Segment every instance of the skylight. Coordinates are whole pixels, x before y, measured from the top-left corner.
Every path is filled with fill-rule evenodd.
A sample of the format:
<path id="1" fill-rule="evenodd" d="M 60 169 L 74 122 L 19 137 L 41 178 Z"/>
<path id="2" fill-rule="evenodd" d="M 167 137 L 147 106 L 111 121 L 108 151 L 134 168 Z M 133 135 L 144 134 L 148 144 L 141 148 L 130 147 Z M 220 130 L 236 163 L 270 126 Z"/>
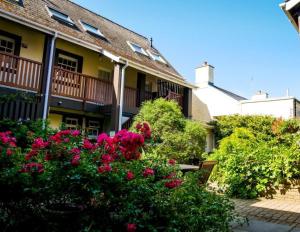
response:
<path id="1" fill-rule="evenodd" d="M 71 25 L 74 25 L 74 23 L 71 18 L 67 15 L 59 11 L 49 7 L 46 7 L 48 11 L 48 12 L 51 17 L 56 19 L 62 21 Z"/>
<path id="2" fill-rule="evenodd" d="M 156 61 L 158 61 L 166 64 L 167 62 L 160 56 L 162 55 L 156 54 L 158 53 L 150 52 L 148 49 L 147 51 L 152 59 Z"/>
<path id="3" fill-rule="evenodd" d="M 96 35 L 104 37 L 104 36 L 99 29 L 91 25 L 80 20 L 81 21 L 79 21 L 85 31 L 89 32 Z"/>
<path id="4" fill-rule="evenodd" d="M 137 44 L 127 41 L 128 44 L 134 52 L 142 54 L 148 56 L 148 55 L 142 47 Z"/>

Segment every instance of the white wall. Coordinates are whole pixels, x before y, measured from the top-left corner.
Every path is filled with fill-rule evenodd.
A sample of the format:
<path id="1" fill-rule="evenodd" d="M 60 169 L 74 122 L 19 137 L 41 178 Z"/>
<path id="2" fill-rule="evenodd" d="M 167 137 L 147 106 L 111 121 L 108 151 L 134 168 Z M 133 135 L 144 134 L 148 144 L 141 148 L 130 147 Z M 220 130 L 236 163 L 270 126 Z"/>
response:
<path id="1" fill-rule="evenodd" d="M 212 86 L 206 86 L 208 87 L 201 88 L 197 88 L 193 90 L 193 95 L 200 101 L 204 104 L 208 111 L 209 112 L 205 114 L 210 116 L 210 120 L 214 118 L 212 117 L 225 115 L 236 114 L 240 112 L 240 110 L 239 101 L 236 100 Z M 195 113 L 194 119 L 199 120 L 198 112 L 194 112 L 198 108 L 193 106 L 192 108 L 193 114 Z M 196 101 L 193 102 L 196 103 Z"/>
<path id="2" fill-rule="evenodd" d="M 269 99 L 262 101 L 242 101 L 241 104 L 241 114 L 244 115 L 270 115 L 276 117 L 281 117 L 284 119 L 294 118 L 294 99 L 292 98 L 287 98 L 285 99 Z"/>

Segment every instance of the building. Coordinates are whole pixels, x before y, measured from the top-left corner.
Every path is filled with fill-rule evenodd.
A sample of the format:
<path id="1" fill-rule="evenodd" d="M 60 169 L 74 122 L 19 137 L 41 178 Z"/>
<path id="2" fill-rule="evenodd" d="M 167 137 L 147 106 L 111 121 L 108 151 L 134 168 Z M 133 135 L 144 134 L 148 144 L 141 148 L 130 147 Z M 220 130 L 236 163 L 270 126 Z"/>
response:
<path id="1" fill-rule="evenodd" d="M 192 115 L 194 120 L 198 120 L 204 122 L 206 125 L 208 133 L 207 138 L 207 151 L 212 151 L 214 147 L 214 136 L 213 127 L 206 124 L 214 120 L 219 116 L 239 114 L 242 115 L 269 115 L 274 117 L 287 119 L 300 117 L 300 102 L 294 97 L 289 96 L 277 98 L 270 98 L 268 94 L 261 91 L 259 91 L 249 100 L 232 92 L 216 86 L 214 82 L 214 67 L 206 62 L 195 70 L 195 88 L 193 89 L 192 100 Z"/>
<path id="2" fill-rule="evenodd" d="M 197 87 L 193 89 L 192 104 L 193 102 L 192 112 L 193 118 L 200 120 L 204 122 L 208 122 L 212 121 L 215 117 L 225 115 L 229 115 L 236 114 L 240 112 L 240 100 L 247 100 L 245 98 L 215 85 L 214 80 L 214 67 L 206 62 L 195 70 L 195 85 Z"/>
<path id="3" fill-rule="evenodd" d="M 281 9 L 282 9 L 290 21 L 297 31 L 299 34 L 300 32 L 300 0 L 286 0 L 285 2 L 280 4 Z"/>
<path id="4" fill-rule="evenodd" d="M 137 113 L 140 106 L 143 101 L 161 97 L 178 101 L 186 117 L 191 117 L 191 102 L 192 88 L 153 45 L 151 40 L 114 22 L 76 4 L 68 0 L 2 0 L 0 4 L 0 94 L 26 93 L 34 101 L 25 101 L 26 97 L 18 97 L 14 100 L 0 103 L 0 118 L 23 119 L 29 119 L 34 120 L 38 118 L 49 119 L 52 127 L 57 127 L 64 122 L 68 128 L 81 128 L 86 130 L 88 134 L 96 136 L 100 131 L 116 131 L 130 123 L 130 119 Z"/>

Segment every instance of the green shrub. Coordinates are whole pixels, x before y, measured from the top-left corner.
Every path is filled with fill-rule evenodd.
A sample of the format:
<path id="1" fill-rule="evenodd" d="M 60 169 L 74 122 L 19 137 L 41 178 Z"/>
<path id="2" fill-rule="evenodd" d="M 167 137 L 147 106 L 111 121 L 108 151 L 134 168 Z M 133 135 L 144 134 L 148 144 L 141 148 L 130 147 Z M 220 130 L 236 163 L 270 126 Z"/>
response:
<path id="1" fill-rule="evenodd" d="M 136 130 L 135 128 L 138 123 L 144 122 L 148 122 L 151 126 L 153 136 L 152 145 L 147 151 L 147 155 L 151 155 L 157 158 L 169 158 L 175 159 L 179 162 L 184 163 L 193 163 L 198 164 L 201 159 L 202 161 L 202 153 L 204 152 L 206 140 L 206 132 L 201 123 L 184 118 L 180 108 L 176 102 L 162 99 L 156 99 L 158 100 L 145 102 L 142 107 L 138 115 L 134 118 L 134 122 L 131 130 Z"/>
<path id="2" fill-rule="evenodd" d="M 270 194 L 272 189 L 281 183 L 287 182 L 299 177 L 300 169 L 300 144 L 299 146 L 300 136 L 297 134 L 299 122 L 295 120 L 289 120 L 285 121 L 281 119 L 273 120 L 272 125 L 267 119 L 266 125 L 262 126 L 261 130 L 251 123 L 247 128 L 236 127 L 230 134 L 219 142 L 219 147 L 210 158 L 218 160 L 217 168 L 214 172 L 213 177 L 221 186 L 225 188 L 227 195 L 244 198 L 254 198 L 260 195 L 266 195 Z M 229 126 L 228 117 L 225 118 L 226 123 L 218 122 L 222 125 L 226 124 L 227 134 L 232 125 Z M 251 121 L 247 115 L 247 120 L 253 122 L 257 117 L 255 115 Z M 241 115 L 239 118 L 243 118 Z"/>

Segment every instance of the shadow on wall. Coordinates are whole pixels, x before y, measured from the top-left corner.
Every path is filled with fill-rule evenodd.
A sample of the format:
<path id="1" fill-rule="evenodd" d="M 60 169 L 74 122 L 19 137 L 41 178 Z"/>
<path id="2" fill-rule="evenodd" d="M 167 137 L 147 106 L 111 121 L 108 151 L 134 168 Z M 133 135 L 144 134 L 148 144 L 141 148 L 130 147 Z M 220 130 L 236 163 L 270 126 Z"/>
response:
<path id="1" fill-rule="evenodd" d="M 208 108 L 206 104 L 204 103 L 193 93 L 192 96 L 192 118 L 195 120 L 204 122 L 208 122 L 212 121 L 212 116 L 211 116 Z"/>

